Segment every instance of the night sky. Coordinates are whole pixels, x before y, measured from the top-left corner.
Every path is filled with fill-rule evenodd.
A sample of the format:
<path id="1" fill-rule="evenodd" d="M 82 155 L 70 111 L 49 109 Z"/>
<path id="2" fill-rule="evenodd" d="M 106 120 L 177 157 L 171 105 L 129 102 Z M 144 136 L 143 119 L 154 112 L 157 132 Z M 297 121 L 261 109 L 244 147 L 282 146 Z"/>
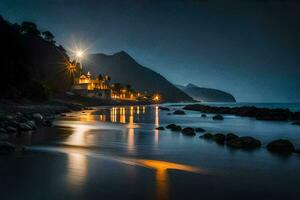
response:
<path id="1" fill-rule="evenodd" d="M 273 1 L 269 0 L 220 1 L 213 0 L 209 1 L 187 1 L 181 0 L 177 1 L 123 0 L 90 1 L 52 0 L 0 0 L 0 14 L 11 22 L 32 21 L 38 24 L 41 30 L 50 30 L 56 37 L 56 41 L 66 47 L 70 47 L 73 39 L 81 42 L 83 46 L 92 45 L 90 52 L 98 52 L 111 54 L 124 49 L 141 64 L 150 68 L 160 73 L 173 83 L 180 84 L 194 83 L 200 86 L 220 89 L 232 93 L 238 101 L 249 102 L 300 102 L 300 1 Z"/>

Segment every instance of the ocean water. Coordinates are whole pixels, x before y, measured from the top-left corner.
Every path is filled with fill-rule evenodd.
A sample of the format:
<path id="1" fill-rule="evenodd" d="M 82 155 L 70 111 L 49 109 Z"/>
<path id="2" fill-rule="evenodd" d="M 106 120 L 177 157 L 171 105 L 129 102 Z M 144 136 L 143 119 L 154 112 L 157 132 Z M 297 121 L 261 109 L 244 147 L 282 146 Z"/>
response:
<path id="1" fill-rule="evenodd" d="M 17 143 L 27 144 L 30 151 L 24 155 L 9 156 L 0 158 L 0 186 L 2 193 L 1 199 L 153 199 L 161 200 L 166 199 L 296 199 L 300 199 L 300 154 L 285 156 L 269 153 L 266 148 L 267 143 L 275 139 L 283 138 L 291 140 L 296 147 L 300 149 L 300 126 L 292 125 L 288 122 L 258 121 L 250 118 L 225 115 L 224 121 L 213 121 L 211 113 L 205 118 L 201 117 L 201 113 L 193 111 L 186 111 L 186 115 L 170 115 L 169 113 L 183 106 L 178 104 L 173 106 L 169 105 L 170 111 L 160 111 L 157 106 L 99 107 L 94 110 L 70 113 L 63 117 L 59 117 L 55 122 L 55 127 L 39 129 L 38 133 L 25 135 L 17 139 Z M 199 127 L 213 133 L 226 133 L 233 132 L 240 136 L 249 135 L 260 139 L 263 145 L 260 149 L 249 151 L 237 150 L 198 138 L 201 134 L 191 137 L 167 130 L 159 131 L 154 128 L 160 126 L 165 126 L 171 122 L 182 126 Z M 295 105 L 288 108 L 296 108 Z"/>
<path id="2" fill-rule="evenodd" d="M 254 106 L 260 108 L 267 108 L 274 109 L 278 108 L 283 109 L 288 109 L 291 111 L 296 112 L 300 111 L 300 103 L 262 103 L 244 102 L 229 103 L 215 102 L 199 102 L 199 104 L 214 106 L 234 107 L 249 106 Z M 190 104 L 192 103 L 175 103 L 177 104 L 171 103 L 169 103 L 165 105 L 169 105 L 180 106 Z"/>

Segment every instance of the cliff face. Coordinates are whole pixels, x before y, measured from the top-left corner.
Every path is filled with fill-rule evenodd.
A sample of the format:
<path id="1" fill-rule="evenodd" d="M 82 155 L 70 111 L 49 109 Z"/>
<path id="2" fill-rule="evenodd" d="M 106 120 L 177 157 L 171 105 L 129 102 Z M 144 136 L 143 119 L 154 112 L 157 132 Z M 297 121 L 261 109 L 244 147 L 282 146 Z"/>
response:
<path id="1" fill-rule="evenodd" d="M 191 84 L 186 85 L 188 86 L 176 86 L 179 88 L 194 99 L 195 100 L 205 102 L 236 102 L 234 96 L 226 92 L 220 90 L 207 88 L 198 87 L 198 86 Z"/>
<path id="2" fill-rule="evenodd" d="M 173 102 L 188 101 L 192 101 L 192 98 L 177 88 L 164 77 L 158 73 L 137 63 L 133 58 L 126 53 L 123 51 L 112 55 L 98 54 L 93 54 L 89 55 L 85 62 L 83 62 L 83 66 L 85 70 L 89 71 L 93 74 L 96 75 L 100 73 L 110 75 L 112 82 L 118 82 L 124 84 L 130 84 L 135 90 L 140 91 L 145 91 L 149 93 L 159 93 L 162 95 L 163 101 Z"/>

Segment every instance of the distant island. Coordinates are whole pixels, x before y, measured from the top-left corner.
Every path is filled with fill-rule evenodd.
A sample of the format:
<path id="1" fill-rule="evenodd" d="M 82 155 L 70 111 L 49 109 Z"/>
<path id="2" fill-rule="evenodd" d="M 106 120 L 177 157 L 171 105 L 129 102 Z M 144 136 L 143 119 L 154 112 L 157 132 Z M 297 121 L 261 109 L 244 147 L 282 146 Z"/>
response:
<path id="1" fill-rule="evenodd" d="M 177 87 L 190 96 L 195 100 L 203 102 L 236 102 L 236 101 L 235 97 L 231 94 L 220 90 L 208 88 L 199 87 L 193 84 L 189 84 L 185 86 L 177 85 L 176 84 Z"/>

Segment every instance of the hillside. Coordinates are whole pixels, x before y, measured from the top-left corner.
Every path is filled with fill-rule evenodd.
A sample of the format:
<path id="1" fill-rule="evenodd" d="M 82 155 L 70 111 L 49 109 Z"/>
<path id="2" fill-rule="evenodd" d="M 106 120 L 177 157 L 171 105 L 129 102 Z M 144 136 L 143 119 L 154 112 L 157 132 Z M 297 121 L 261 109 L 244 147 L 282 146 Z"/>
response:
<path id="1" fill-rule="evenodd" d="M 57 46 L 53 40 L 47 40 L 37 28 L 35 24 L 31 22 L 23 22 L 22 25 L 9 23 L 0 16 L 0 28 L 1 58 L 1 63 L 0 72 L 2 76 L 0 83 L 3 89 L 0 98 L 14 98 L 12 99 L 26 98 L 34 100 L 40 100 L 47 99 L 51 93 L 59 92 L 68 89 L 71 85 L 71 80 L 64 71 L 65 67 L 64 63 L 68 60 L 68 57 L 64 50 L 61 46 Z M 49 32 L 51 38 L 52 39 L 55 37 Z"/>
<path id="2" fill-rule="evenodd" d="M 191 84 L 189 84 L 186 86 L 177 85 L 177 87 L 193 98 L 198 101 L 209 102 L 236 102 L 234 96 L 226 92 L 220 90 L 207 88 L 198 87 L 198 86 Z"/>
<path id="3" fill-rule="evenodd" d="M 186 101 L 192 101 L 192 98 L 177 88 L 160 74 L 150 69 L 143 66 L 138 63 L 130 56 L 126 52 L 122 51 L 113 55 L 97 54 L 93 54 L 89 55 L 87 59 L 83 62 L 84 69 L 91 72 L 92 74 L 96 75 L 100 73 L 103 74 L 108 74 L 111 78 L 112 82 L 118 82 L 124 84 L 130 84 L 135 90 L 140 91 L 145 91 L 149 93 L 159 93 L 162 95 L 163 101 L 175 102 Z"/>

